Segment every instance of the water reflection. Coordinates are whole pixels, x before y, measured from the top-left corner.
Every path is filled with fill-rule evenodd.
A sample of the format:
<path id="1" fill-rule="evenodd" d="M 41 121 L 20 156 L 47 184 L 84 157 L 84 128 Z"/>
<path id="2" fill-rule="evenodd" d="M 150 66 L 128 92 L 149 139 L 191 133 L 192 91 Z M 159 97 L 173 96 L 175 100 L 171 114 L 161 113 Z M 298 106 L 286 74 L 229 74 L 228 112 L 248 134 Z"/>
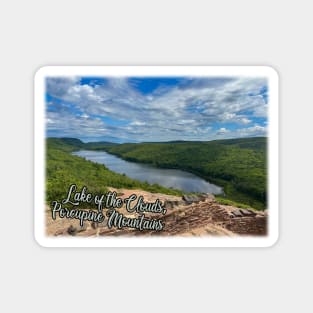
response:
<path id="1" fill-rule="evenodd" d="M 222 188 L 206 181 L 193 174 L 181 170 L 171 169 L 162 169 L 156 168 L 150 165 L 125 161 L 120 158 L 103 151 L 92 151 L 83 150 L 72 153 L 75 155 L 97 163 L 103 164 L 112 171 L 123 174 L 131 178 L 142 181 L 146 181 L 151 184 L 156 183 L 165 187 L 179 189 L 188 192 L 203 192 L 207 193 L 220 194 L 223 192 Z"/>

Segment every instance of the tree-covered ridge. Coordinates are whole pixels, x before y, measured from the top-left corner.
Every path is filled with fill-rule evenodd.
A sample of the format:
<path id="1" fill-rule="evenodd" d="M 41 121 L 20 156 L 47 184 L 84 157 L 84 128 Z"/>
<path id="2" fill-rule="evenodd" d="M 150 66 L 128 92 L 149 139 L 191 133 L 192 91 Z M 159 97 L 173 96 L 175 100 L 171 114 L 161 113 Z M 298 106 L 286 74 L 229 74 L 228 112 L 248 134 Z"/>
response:
<path id="1" fill-rule="evenodd" d="M 46 141 L 46 201 L 49 203 L 55 200 L 61 200 L 66 196 L 68 188 L 71 184 L 76 184 L 78 188 L 82 188 L 83 186 L 87 186 L 89 192 L 94 193 L 103 193 L 108 185 L 109 186 L 117 188 L 140 189 L 152 192 L 158 192 L 166 194 L 181 195 L 181 192 L 163 187 L 156 184 L 150 184 L 129 178 L 124 175 L 113 172 L 107 169 L 104 165 L 95 163 L 73 155 L 70 152 L 85 148 L 85 144 L 80 140 L 71 138 L 48 138 Z"/>
<path id="2" fill-rule="evenodd" d="M 258 209 L 265 209 L 267 196 L 267 150 L 266 152 L 267 140 L 264 137 L 252 138 L 221 140 L 206 142 L 180 142 L 158 143 L 123 144 L 107 147 L 104 150 L 130 161 L 148 163 L 158 167 L 167 168 L 175 168 L 185 170 L 200 176 L 209 181 L 224 187 L 225 195 L 229 199 L 248 204 Z"/>
<path id="3" fill-rule="evenodd" d="M 118 188 L 138 188 L 154 192 L 160 192 L 170 194 L 180 193 L 157 185 L 151 185 L 134 180 L 127 177 L 110 171 L 102 165 L 71 155 L 70 152 L 81 149 L 98 150 L 104 150 L 129 161 L 147 163 L 151 164 L 157 167 L 181 169 L 195 174 L 224 188 L 226 199 L 236 201 L 260 209 L 266 209 L 267 189 L 267 139 L 263 137 L 251 138 L 220 140 L 206 142 L 190 142 L 184 141 L 160 143 L 114 144 L 105 142 L 95 143 L 84 143 L 78 139 L 72 138 L 47 138 L 47 193 L 48 199 L 61 195 L 66 185 L 76 182 L 82 185 L 86 185 L 94 190 L 103 186 L 110 186 Z"/>

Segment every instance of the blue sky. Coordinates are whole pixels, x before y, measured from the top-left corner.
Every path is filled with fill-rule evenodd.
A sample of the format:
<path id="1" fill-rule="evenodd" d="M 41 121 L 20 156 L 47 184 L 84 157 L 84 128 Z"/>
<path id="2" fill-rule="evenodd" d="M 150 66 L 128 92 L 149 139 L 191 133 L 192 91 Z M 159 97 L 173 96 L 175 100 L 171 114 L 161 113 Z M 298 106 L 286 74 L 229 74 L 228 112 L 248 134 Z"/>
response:
<path id="1" fill-rule="evenodd" d="M 242 77 L 136 77 L 48 77 L 46 83 L 46 121 L 48 137 L 74 137 L 86 141 L 136 142 L 149 141 L 194 140 L 207 141 L 217 139 L 266 136 L 267 125 L 268 88 L 266 78 Z"/>

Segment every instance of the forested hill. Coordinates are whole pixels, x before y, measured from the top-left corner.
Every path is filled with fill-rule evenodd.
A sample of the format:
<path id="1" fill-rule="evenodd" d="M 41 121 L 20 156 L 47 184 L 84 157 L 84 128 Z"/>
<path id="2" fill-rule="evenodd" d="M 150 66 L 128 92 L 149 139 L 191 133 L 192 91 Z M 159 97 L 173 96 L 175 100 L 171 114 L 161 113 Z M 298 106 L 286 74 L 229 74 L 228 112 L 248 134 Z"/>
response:
<path id="1" fill-rule="evenodd" d="M 78 139 L 74 138 L 56 138 L 50 137 L 52 138 L 47 138 L 47 145 L 51 148 L 55 148 L 59 150 L 66 151 L 68 152 L 77 150 L 82 149 L 98 150 L 98 149 L 102 150 L 108 146 L 112 146 L 117 144 L 114 144 L 116 143 L 100 141 L 102 142 L 89 142 L 85 143 Z"/>
<path id="2" fill-rule="evenodd" d="M 50 151 L 56 149 L 60 151 L 69 152 L 80 149 L 97 150 L 103 150 L 127 160 L 135 162 L 148 163 L 161 168 L 170 168 L 181 169 L 195 174 L 211 182 L 223 187 L 225 192 L 225 198 L 231 200 L 243 203 L 251 206 L 257 209 L 265 209 L 267 196 L 267 139 L 263 137 L 256 138 L 244 138 L 238 139 L 218 140 L 206 142 L 200 142 L 180 141 L 160 143 L 146 143 L 116 144 L 105 142 L 100 142 L 84 143 L 78 139 L 72 138 L 48 138 L 47 142 Z"/>
<path id="3" fill-rule="evenodd" d="M 108 186 L 116 188 L 138 189 L 165 194 L 176 195 L 182 195 L 181 191 L 176 190 L 163 187 L 156 184 L 149 184 L 146 182 L 141 182 L 111 171 L 103 165 L 92 162 L 71 154 L 72 151 L 89 148 L 89 146 L 78 139 L 72 138 L 48 138 L 46 141 L 46 199 L 47 203 L 51 203 L 51 201 L 65 199 L 68 189 L 71 184 L 76 184 L 79 190 L 85 185 L 90 193 L 97 193 L 101 194 L 106 190 Z M 111 146 L 106 143 L 101 143 L 102 148 L 105 146 Z M 101 145 L 92 145 L 92 147 L 96 148 Z"/>
<path id="4" fill-rule="evenodd" d="M 156 143 L 121 144 L 104 148 L 108 152 L 114 154 L 126 160 L 151 164 L 157 167 L 182 169 L 195 174 L 209 181 L 224 187 L 226 198 L 248 204 L 258 209 L 265 209 L 267 194 L 266 190 L 267 178 L 267 166 L 266 161 L 267 153 L 266 149 L 267 145 L 267 139 L 263 137 L 249 138 L 210 141 L 208 142 L 190 142 L 186 141 L 178 142 Z"/>

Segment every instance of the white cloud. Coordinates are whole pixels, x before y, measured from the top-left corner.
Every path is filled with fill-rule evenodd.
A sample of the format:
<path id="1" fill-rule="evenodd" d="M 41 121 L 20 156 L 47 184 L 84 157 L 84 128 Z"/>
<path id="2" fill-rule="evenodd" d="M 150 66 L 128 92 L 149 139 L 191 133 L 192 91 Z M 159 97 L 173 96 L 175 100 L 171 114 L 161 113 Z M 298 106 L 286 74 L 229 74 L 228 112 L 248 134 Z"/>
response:
<path id="1" fill-rule="evenodd" d="M 238 129 L 236 131 L 240 137 L 257 136 L 265 136 L 267 131 L 267 128 L 259 125 L 254 125 L 254 126 L 246 128 Z"/>
<path id="2" fill-rule="evenodd" d="M 62 97 L 67 94 L 68 90 L 79 82 L 79 78 L 77 77 L 49 77 L 46 82 L 47 82 L 46 86 L 47 92 L 48 93 L 53 96 L 58 97 Z"/>
<path id="3" fill-rule="evenodd" d="M 129 124 L 132 126 L 142 126 L 147 125 L 145 124 L 147 123 L 138 121 L 134 121 Z"/>
<path id="4" fill-rule="evenodd" d="M 169 88 L 160 88 L 147 95 L 142 94 L 131 86 L 125 78 L 110 78 L 107 85 L 81 85 L 78 78 L 48 78 L 47 83 L 47 93 L 65 104 L 48 104 L 59 107 L 53 112 L 48 112 L 48 129 L 57 132 L 58 128 L 61 132 L 75 134 L 82 136 L 88 133 L 88 137 L 95 136 L 107 136 L 124 137 L 140 141 L 155 140 L 211 140 L 217 136 L 252 136 L 266 133 L 266 128 L 260 125 L 243 128 L 243 126 L 253 123 L 253 118 L 267 117 L 267 105 L 262 96 L 258 94 L 262 86 L 266 85 L 266 80 L 259 78 L 237 78 L 225 80 L 203 80 L 184 86 L 176 86 Z M 116 120 L 120 122 L 112 125 L 105 123 L 100 117 Z M 73 116 L 71 107 L 67 108 L 66 103 L 74 107 L 80 112 L 79 116 Z M 231 131 L 226 127 L 230 124 L 239 125 L 235 131 Z M 212 127 L 215 123 L 223 124 L 216 133 Z"/>
<path id="5" fill-rule="evenodd" d="M 228 132 L 230 131 L 225 128 L 221 128 L 217 131 L 217 135 L 223 135 L 227 133 L 230 133 Z"/>

